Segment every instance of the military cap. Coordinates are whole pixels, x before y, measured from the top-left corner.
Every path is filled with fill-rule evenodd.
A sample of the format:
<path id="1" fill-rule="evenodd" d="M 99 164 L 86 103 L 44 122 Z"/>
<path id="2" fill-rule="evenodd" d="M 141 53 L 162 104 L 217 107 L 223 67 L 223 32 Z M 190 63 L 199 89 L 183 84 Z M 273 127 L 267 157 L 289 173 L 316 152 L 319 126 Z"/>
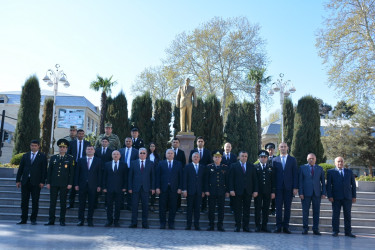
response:
<path id="1" fill-rule="evenodd" d="M 106 122 L 105 127 L 109 127 L 112 128 L 112 124 L 111 123 L 107 123 Z"/>
<path id="2" fill-rule="evenodd" d="M 134 128 L 130 130 L 133 132 L 138 132 L 139 131 L 138 128 L 134 127 Z"/>
<path id="3" fill-rule="evenodd" d="M 268 143 L 265 145 L 265 149 L 273 148 L 274 150 L 276 148 L 274 143 Z"/>
<path id="4" fill-rule="evenodd" d="M 260 156 L 258 157 L 265 156 L 269 157 L 269 153 L 265 150 L 261 150 L 258 152 L 258 156 Z"/>
<path id="5" fill-rule="evenodd" d="M 60 138 L 57 142 L 57 145 L 60 147 L 65 146 L 63 147 L 68 147 L 69 145 L 69 144 L 68 140 L 67 140 L 63 138 L 61 140 Z"/>
<path id="6" fill-rule="evenodd" d="M 217 156 L 222 157 L 222 154 L 218 151 L 216 151 L 213 155 L 213 156 Z"/>
<path id="7" fill-rule="evenodd" d="M 71 127 L 70 125 L 70 130 L 77 130 L 77 126 L 73 125 Z"/>

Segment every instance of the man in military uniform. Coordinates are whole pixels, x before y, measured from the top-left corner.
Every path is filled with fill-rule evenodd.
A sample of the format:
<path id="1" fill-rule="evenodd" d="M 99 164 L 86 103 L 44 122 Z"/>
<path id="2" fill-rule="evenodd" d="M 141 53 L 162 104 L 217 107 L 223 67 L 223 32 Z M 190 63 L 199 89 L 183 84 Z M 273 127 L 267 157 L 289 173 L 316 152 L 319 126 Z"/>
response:
<path id="1" fill-rule="evenodd" d="M 60 225 L 65 226 L 66 201 L 67 195 L 67 190 L 72 188 L 74 175 L 74 166 L 73 168 L 74 161 L 73 156 L 66 154 L 69 143 L 66 139 L 60 139 L 56 142 L 59 147 L 59 154 L 53 155 L 50 160 L 47 176 L 47 188 L 50 189 L 50 200 L 49 217 L 49 221 L 46 225 L 54 225 L 55 219 L 55 214 L 57 199 L 58 194 L 60 194 Z"/>
<path id="2" fill-rule="evenodd" d="M 138 127 L 137 129 L 136 127 L 131 130 L 132 141 L 133 143 L 133 148 L 137 149 L 138 150 L 145 147 L 144 144 L 143 140 L 140 138 L 139 137 L 139 132 Z"/>
<path id="3" fill-rule="evenodd" d="M 77 136 L 77 126 L 72 126 L 74 125 L 70 126 L 70 134 L 67 136 L 62 139 L 66 139 L 69 142 L 75 140 Z"/>
<path id="4" fill-rule="evenodd" d="M 209 226 L 207 231 L 214 231 L 215 209 L 217 203 L 218 211 L 218 220 L 217 227 L 218 231 L 225 231 L 223 227 L 224 211 L 225 197 L 229 197 L 228 182 L 229 168 L 227 165 L 221 164 L 222 156 L 218 150 L 213 156 L 214 163 L 207 165 L 206 184 L 206 189 L 205 193 L 208 197 L 209 215 L 208 213 L 209 221 Z"/>
<path id="5" fill-rule="evenodd" d="M 275 144 L 273 143 L 267 143 L 265 146 L 265 150 L 269 153 L 268 162 L 272 167 L 273 165 L 273 158 L 275 158 L 274 151 L 275 153 Z M 270 214 L 274 216 L 275 216 L 275 199 L 272 199 L 271 203 L 271 207 Z"/>
<path id="6" fill-rule="evenodd" d="M 109 148 L 112 150 L 116 150 L 120 148 L 120 141 L 117 135 L 113 134 L 112 131 L 112 124 L 110 123 L 106 123 L 105 126 L 105 133 L 98 136 L 98 137 L 95 144 L 95 148 L 101 147 L 101 141 L 103 137 L 107 137 L 109 141 L 108 149 Z"/>
<path id="7" fill-rule="evenodd" d="M 268 219 L 269 215 L 268 211 L 270 204 L 271 199 L 275 199 L 275 175 L 274 170 L 272 166 L 268 160 L 269 154 L 266 150 L 262 150 L 258 152 L 259 159 L 259 163 L 255 165 L 256 172 L 256 176 L 258 180 L 259 189 L 258 196 L 254 199 L 255 209 L 255 217 L 256 233 L 261 231 L 266 232 L 270 232 L 267 227 Z M 261 213 L 262 215 L 262 225 L 261 222 Z"/>

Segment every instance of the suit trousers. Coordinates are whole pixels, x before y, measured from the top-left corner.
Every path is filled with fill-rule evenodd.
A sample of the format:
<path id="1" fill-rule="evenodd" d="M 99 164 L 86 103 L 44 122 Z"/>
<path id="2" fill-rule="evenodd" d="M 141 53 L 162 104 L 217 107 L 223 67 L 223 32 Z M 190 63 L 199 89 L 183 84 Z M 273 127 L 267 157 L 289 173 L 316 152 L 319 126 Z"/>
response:
<path id="1" fill-rule="evenodd" d="M 138 211 L 139 200 L 141 200 L 142 204 L 142 226 L 148 226 L 148 222 L 149 196 L 149 190 L 144 190 L 142 186 L 139 192 L 134 192 L 134 189 L 132 195 L 132 217 L 131 224 L 133 225 L 137 225 Z"/>
<path id="2" fill-rule="evenodd" d="M 335 232 L 339 233 L 340 215 L 341 207 L 343 207 L 344 217 L 344 224 L 345 232 L 346 234 L 351 233 L 352 229 L 351 228 L 351 216 L 352 200 L 347 199 L 343 199 L 337 200 L 339 199 L 334 199 L 332 206 L 333 213 L 332 216 L 332 222 L 333 232 Z"/>
<path id="3" fill-rule="evenodd" d="M 171 186 L 169 186 L 166 192 L 161 192 L 159 196 L 159 212 L 160 226 L 165 226 L 166 224 L 166 213 L 168 206 L 169 208 L 168 224 L 171 228 L 172 227 L 174 226 L 175 218 L 177 207 L 177 200 L 178 196 L 177 191 L 172 191 L 170 187 Z"/>
<path id="4" fill-rule="evenodd" d="M 282 189 L 277 189 L 276 192 L 276 226 L 278 230 L 282 227 L 285 229 L 289 229 L 289 224 L 291 212 L 291 207 L 293 196 L 293 192 L 292 190 Z M 284 218 L 283 215 L 283 206 L 284 208 Z"/>
<path id="5" fill-rule="evenodd" d="M 184 107 L 180 108 L 180 118 L 181 116 L 180 125 L 181 131 L 185 132 L 190 131 L 191 131 L 191 127 L 192 111 L 192 104 L 188 104 L 190 105 L 188 106 L 185 105 Z"/>
<path id="6" fill-rule="evenodd" d="M 87 198 L 88 200 L 88 212 L 87 221 L 92 223 L 95 204 L 96 196 L 97 194 L 96 189 L 89 189 L 88 184 L 84 185 L 86 186 L 80 188 L 78 194 L 79 192 L 79 209 L 78 218 L 80 221 L 84 221 L 84 215 L 86 203 Z"/>
<path id="7" fill-rule="evenodd" d="M 237 229 L 241 228 L 241 220 L 242 222 L 242 227 L 246 229 L 250 228 L 249 227 L 250 215 L 250 210 L 251 200 L 252 194 L 250 194 L 246 191 L 244 191 L 242 195 L 235 194 L 237 195 L 235 196 L 234 197 L 234 205 L 235 211 L 234 209 L 235 217 L 235 226 Z"/>
<path id="8" fill-rule="evenodd" d="M 108 192 L 106 193 L 106 197 L 107 205 L 106 203 L 107 209 L 107 221 L 108 223 L 112 223 L 114 218 L 114 220 L 115 223 L 119 222 L 120 216 L 120 212 L 121 206 L 123 199 L 123 192 Z M 115 210 L 113 213 L 113 202 L 115 202 Z"/>
<path id="9" fill-rule="evenodd" d="M 60 204 L 60 222 L 65 222 L 66 207 L 67 193 L 67 187 L 65 186 L 59 187 L 61 186 L 50 186 L 50 199 L 49 218 L 49 222 L 54 222 L 55 220 L 55 214 L 57 199 L 57 198 L 59 194 Z"/>
<path id="10" fill-rule="evenodd" d="M 312 230 L 314 231 L 318 231 L 319 229 L 320 206 L 321 202 L 321 198 L 320 196 L 316 196 L 312 195 L 314 196 L 304 196 L 304 200 L 301 200 L 302 205 L 303 219 L 303 226 L 304 230 L 308 230 L 309 228 L 308 226 L 309 212 L 311 204 L 312 202 L 313 216 L 313 225 Z"/>
<path id="11" fill-rule="evenodd" d="M 193 195 L 187 195 L 187 227 L 191 227 L 192 223 L 193 209 L 194 211 L 194 225 L 195 227 L 199 227 L 200 212 L 200 208 L 202 199 L 202 195 L 201 193 L 197 193 Z"/>
<path id="12" fill-rule="evenodd" d="M 21 184 L 21 208 L 22 212 L 21 219 L 23 221 L 27 221 L 28 217 L 28 212 L 30 196 L 31 194 L 32 202 L 32 212 L 30 217 L 30 221 L 36 221 L 39 205 L 39 200 L 41 188 L 37 184 L 36 186 L 31 184 L 30 182 L 30 178 L 29 177 L 26 183 L 27 184 Z"/>
<path id="13" fill-rule="evenodd" d="M 269 216 L 269 208 L 271 200 L 271 194 L 269 193 L 258 193 L 258 197 L 254 198 L 255 214 L 255 224 L 257 228 L 260 228 L 266 230 Z M 262 219 L 261 221 L 261 217 L 262 215 Z"/>
<path id="14" fill-rule="evenodd" d="M 74 206 L 75 198 L 77 193 L 75 189 L 73 187 L 71 190 L 70 188 L 69 195 L 69 202 L 70 206 Z"/>
<path id="15" fill-rule="evenodd" d="M 208 196 L 208 202 L 209 212 L 208 210 L 209 225 L 210 227 L 214 227 L 215 215 L 216 206 L 217 206 L 218 216 L 218 221 L 217 225 L 218 227 L 222 227 L 223 225 L 224 214 L 225 194 L 221 194 L 223 195 L 212 195 Z"/>

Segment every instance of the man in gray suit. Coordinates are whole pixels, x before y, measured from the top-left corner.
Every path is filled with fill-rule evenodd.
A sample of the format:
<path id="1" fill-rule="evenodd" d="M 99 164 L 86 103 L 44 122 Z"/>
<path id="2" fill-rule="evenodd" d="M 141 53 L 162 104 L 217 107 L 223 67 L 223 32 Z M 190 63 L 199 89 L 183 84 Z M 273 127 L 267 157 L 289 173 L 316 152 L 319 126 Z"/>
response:
<path id="1" fill-rule="evenodd" d="M 316 158 L 315 154 L 311 153 L 307 156 L 308 163 L 300 167 L 299 180 L 299 195 L 301 199 L 303 214 L 303 229 L 302 234 L 306 235 L 308 232 L 308 226 L 309 210 L 312 202 L 313 214 L 313 227 L 312 227 L 314 235 L 322 235 L 319 231 L 319 224 L 320 208 L 321 198 L 326 198 L 325 175 L 324 171 L 322 167 L 316 164 Z"/>

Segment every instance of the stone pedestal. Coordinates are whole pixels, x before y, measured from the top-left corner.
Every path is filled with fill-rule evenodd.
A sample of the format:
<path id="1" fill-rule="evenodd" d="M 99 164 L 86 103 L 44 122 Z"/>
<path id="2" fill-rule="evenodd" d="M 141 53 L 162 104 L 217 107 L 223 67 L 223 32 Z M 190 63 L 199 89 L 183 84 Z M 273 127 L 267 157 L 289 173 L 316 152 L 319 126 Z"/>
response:
<path id="1" fill-rule="evenodd" d="M 180 146 L 179 148 L 185 152 L 186 160 L 187 160 L 186 164 L 188 163 L 189 155 L 191 150 L 194 149 L 194 141 L 196 137 L 195 137 L 193 132 L 177 132 L 179 133 L 175 136 L 180 140 Z"/>

